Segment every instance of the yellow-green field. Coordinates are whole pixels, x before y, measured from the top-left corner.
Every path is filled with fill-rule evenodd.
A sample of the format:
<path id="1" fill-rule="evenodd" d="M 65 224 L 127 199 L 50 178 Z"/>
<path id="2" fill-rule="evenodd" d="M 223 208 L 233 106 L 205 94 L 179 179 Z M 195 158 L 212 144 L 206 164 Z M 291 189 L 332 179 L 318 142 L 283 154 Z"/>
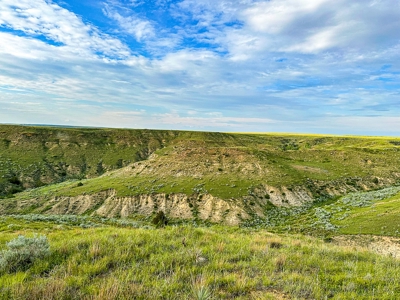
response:
<path id="1" fill-rule="evenodd" d="M 187 225 L 171 226 L 164 228 L 125 228 L 106 225 L 85 229 L 72 225 L 49 221 L 32 221 L 2 217 L 0 221 L 0 246 L 5 249 L 5 243 L 22 234 L 29 237 L 36 233 L 47 235 L 51 250 L 49 256 L 38 260 L 16 272 L 3 271 L 0 275 L 0 293 L 3 299 L 396 299 L 400 292 L 400 262 L 396 259 L 378 255 L 358 247 L 339 247 L 315 238 L 298 235 L 275 235 L 264 230 L 242 229 L 235 227 L 195 227 Z"/>

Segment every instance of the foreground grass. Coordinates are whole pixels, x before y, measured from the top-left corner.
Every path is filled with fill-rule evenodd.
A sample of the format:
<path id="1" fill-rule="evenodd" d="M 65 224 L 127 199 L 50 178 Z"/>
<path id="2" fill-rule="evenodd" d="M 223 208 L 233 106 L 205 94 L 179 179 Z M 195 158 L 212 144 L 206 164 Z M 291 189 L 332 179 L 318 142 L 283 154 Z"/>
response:
<path id="1" fill-rule="evenodd" d="M 105 224 L 96 228 L 82 228 L 67 223 L 35 221 L 2 217 L 0 221 L 0 245 L 4 248 L 6 243 L 19 235 L 32 236 L 36 233 L 46 234 L 50 242 L 52 256 L 35 262 L 26 272 L 0 274 L 0 293 L 3 299 L 196 299 L 195 294 L 206 290 L 213 299 L 274 299 L 278 298 L 305 299 L 395 299 L 400 292 L 400 262 L 392 258 L 382 257 L 362 249 L 338 247 L 314 238 L 297 235 L 275 235 L 263 230 L 240 229 L 231 227 L 216 227 L 169 226 L 162 229 L 146 228 L 122 228 Z"/>

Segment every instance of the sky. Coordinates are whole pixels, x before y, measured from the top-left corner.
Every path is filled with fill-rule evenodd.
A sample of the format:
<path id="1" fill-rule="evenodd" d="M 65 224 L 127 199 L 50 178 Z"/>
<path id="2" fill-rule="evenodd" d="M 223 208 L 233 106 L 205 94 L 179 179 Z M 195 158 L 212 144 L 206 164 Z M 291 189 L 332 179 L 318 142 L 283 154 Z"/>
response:
<path id="1" fill-rule="evenodd" d="M 37 124 L 54 124 L 76 126 L 192 130 L 234 132 L 281 132 L 400 136 L 400 0 L 390 0 L 170 0 L 0 0 L 0 123 Z"/>

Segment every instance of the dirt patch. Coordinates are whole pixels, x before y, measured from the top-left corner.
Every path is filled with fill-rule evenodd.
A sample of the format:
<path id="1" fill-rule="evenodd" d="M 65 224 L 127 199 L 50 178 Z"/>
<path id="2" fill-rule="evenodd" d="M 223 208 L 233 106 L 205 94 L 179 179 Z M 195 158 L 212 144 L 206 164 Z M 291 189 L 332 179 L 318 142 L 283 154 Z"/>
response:
<path id="1" fill-rule="evenodd" d="M 315 167 L 306 166 L 296 165 L 292 165 L 292 167 L 298 170 L 302 171 L 306 171 L 314 173 L 328 173 L 328 171 L 327 170 Z"/>
<path id="2" fill-rule="evenodd" d="M 282 300 L 286 300 L 290 299 L 290 297 L 284 293 L 280 291 L 271 288 L 264 291 L 251 292 L 251 297 L 250 299 L 260 300 L 263 299 L 269 299 Z"/>
<path id="3" fill-rule="evenodd" d="M 359 247 L 368 249 L 370 251 L 387 256 L 394 257 L 400 260 L 400 238 L 384 236 L 357 235 L 347 235 L 345 236 L 337 236 L 333 238 L 333 242 L 338 245 L 342 246 Z"/>

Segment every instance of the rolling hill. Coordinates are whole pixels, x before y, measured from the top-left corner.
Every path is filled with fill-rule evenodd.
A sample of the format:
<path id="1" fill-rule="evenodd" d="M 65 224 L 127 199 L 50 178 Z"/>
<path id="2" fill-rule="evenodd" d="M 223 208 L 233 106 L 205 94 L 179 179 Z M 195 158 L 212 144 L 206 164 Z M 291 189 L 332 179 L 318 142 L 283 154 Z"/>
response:
<path id="1" fill-rule="evenodd" d="M 2 125 L 0 129 L 0 192 L 4 198 L 0 203 L 0 213 L 80 214 L 110 217 L 131 217 L 150 216 L 161 210 L 171 218 L 204 220 L 218 223 L 237 224 L 249 219 L 264 218 L 269 215 L 272 207 L 298 207 L 323 201 L 327 201 L 352 192 L 373 190 L 396 185 L 400 178 L 400 138 L 274 134 L 256 134 L 114 129 L 42 127 Z"/>
<path id="2" fill-rule="evenodd" d="M 398 218 L 400 199 L 400 138 L 275 134 L 225 133 L 87 128 L 40 127 L 0 125 L 0 295 L 8 299 L 314 299 L 396 299 L 399 292 L 400 223 Z M 168 224 L 153 222 L 161 212 L 165 213 Z"/>

